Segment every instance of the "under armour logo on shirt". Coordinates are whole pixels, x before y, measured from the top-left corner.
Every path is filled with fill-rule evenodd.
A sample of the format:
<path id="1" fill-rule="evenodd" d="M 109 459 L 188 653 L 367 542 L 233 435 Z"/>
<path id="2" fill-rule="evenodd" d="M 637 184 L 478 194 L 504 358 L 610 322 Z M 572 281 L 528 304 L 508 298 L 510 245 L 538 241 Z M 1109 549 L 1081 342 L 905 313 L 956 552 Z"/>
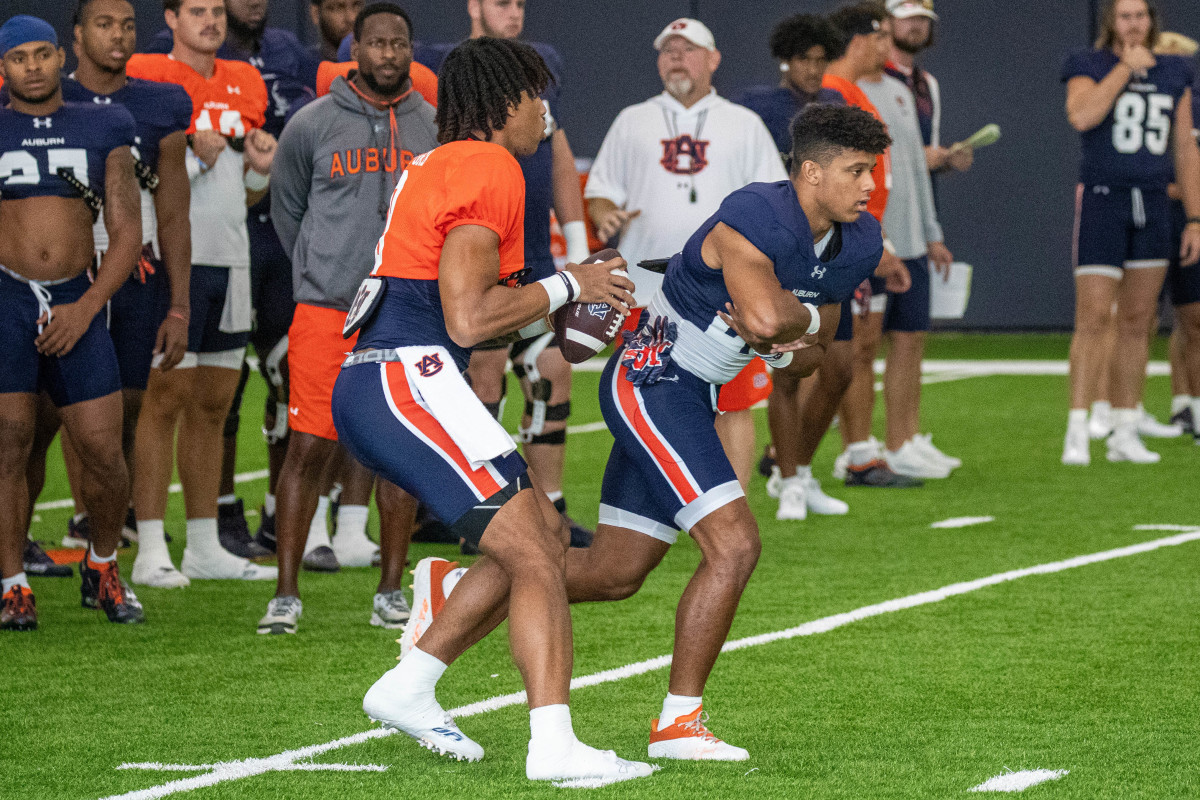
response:
<path id="1" fill-rule="evenodd" d="M 236 94 L 241 95 L 240 86 L 227 85 L 227 92 L 231 94 Z"/>
<path id="2" fill-rule="evenodd" d="M 33 125 L 35 129 L 40 128 L 52 128 L 52 118 L 48 116 L 46 117 L 33 117 Z"/>
<path id="3" fill-rule="evenodd" d="M 817 279 L 822 279 L 827 270 L 826 268 L 819 265 L 814 266 L 814 267 L 810 277 Z"/>
<path id="4" fill-rule="evenodd" d="M 92 101 L 96 104 L 106 105 L 110 105 L 112 101 L 111 97 L 94 96 Z"/>

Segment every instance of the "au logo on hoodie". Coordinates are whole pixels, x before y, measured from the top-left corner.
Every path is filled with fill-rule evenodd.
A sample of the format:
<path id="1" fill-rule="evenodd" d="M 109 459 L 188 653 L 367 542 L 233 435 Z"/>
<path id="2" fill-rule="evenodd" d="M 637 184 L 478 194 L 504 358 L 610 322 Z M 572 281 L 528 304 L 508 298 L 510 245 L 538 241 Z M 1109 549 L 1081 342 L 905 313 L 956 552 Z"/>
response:
<path id="1" fill-rule="evenodd" d="M 384 149 L 372 147 L 335 151 L 332 155 L 329 178 L 331 179 L 355 175 L 361 172 L 372 173 L 383 171 L 390 173 L 397 171 L 397 155 L 399 159 L 399 170 L 403 171 L 412 161 L 414 154 L 407 150 Z"/>

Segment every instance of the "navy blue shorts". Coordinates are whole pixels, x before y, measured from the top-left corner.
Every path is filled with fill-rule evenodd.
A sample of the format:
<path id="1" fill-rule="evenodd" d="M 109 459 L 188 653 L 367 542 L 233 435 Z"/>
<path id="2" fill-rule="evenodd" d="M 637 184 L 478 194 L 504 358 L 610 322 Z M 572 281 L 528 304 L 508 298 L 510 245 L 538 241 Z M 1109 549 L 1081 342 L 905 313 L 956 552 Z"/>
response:
<path id="1" fill-rule="evenodd" d="M 29 284 L 0 272 L 0 371 L 0 393 L 37 393 L 45 391 L 56 406 L 61 407 L 106 396 L 122 389 L 116 353 L 102 313 L 97 315 L 69 353 L 59 358 L 38 354 L 35 343 L 38 334 L 39 303 Z M 49 306 L 68 304 L 77 301 L 91 286 L 85 273 L 63 283 L 45 287 L 50 293 Z"/>
<path id="2" fill-rule="evenodd" d="M 1129 188 L 1078 185 L 1077 193 L 1074 252 L 1075 275 L 1098 274 L 1120 279 L 1122 269 L 1167 267 L 1171 256 L 1171 234 L 1170 201 L 1164 189 L 1144 189 L 1138 192 Z"/>
<path id="3" fill-rule="evenodd" d="M 1175 307 L 1200 302 L 1200 263 L 1185 268 L 1180 265 L 1180 250 L 1182 233 L 1187 219 L 1186 212 L 1181 202 L 1175 201 L 1171 203 L 1172 241 L 1171 259 L 1166 278 L 1166 286 L 1170 294 L 1171 302 Z"/>
<path id="4" fill-rule="evenodd" d="M 255 310 L 255 326 L 249 338 L 260 358 L 264 359 L 281 339 L 286 335 L 291 324 L 295 308 L 293 293 L 291 262 L 275 232 L 268 215 L 252 213 L 249 217 L 252 303 Z"/>
<path id="5" fill-rule="evenodd" d="M 220 330 L 220 324 L 225 304 L 229 281 L 229 268 L 193 264 L 191 269 L 190 292 L 190 318 L 188 334 L 188 351 L 194 353 L 216 353 L 245 348 L 249 340 L 249 331 L 229 333 Z"/>
<path id="6" fill-rule="evenodd" d="M 848 298 L 842 302 L 838 327 L 835 333 L 834 341 L 851 341 L 853 330 L 853 318 L 852 299 Z"/>
<path id="7" fill-rule="evenodd" d="M 923 256 L 916 259 L 907 259 L 903 261 L 911 277 L 911 286 L 908 291 L 898 294 L 888 294 L 884 320 L 884 331 L 914 332 L 930 331 L 931 327 L 931 286 L 930 271 L 927 257 Z"/>
<path id="8" fill-rule="evenodd" d="M 332 411 L 338 438 L 356 460 L 426 504 L 443 523 L 451 527 L 470 510 L 495 495 L 528 471 L 525 461 L 515 451 L 475 468 L 414 392 L 401 362 L 364 363 L 342 369 L 333 388 Z M 462 402 L 483 405 L 468 388 Z"/>
<path id="9" fill-rule="evenodd" d="M 140 270 L 136 269 L 130 277 L 114 294 L 110 301 L 108 315 L 108 327 L 116 351 L 122 388 L 140 390 L 146 390 L 158 330 L 165 319 L 170 305 L 170 292 L 169 279 L 161 260 L 151 260 L 154 272 L 145 274 L 145 284 L 141 279 Z"/>
<path id="10" fill-rule="evenodd" d="M 613 354 L 603 372 L 600 384 L 600 403 L 604 419 L 615 439 L 603 478 L 599 522 L 636 531 L 671 544 L 675 541 L 679 530 L 689 530 L 710 513 L 744 495 L 714 428 L 719 388 L 670 363 L 661 381 L 639 388 L 624 377 L 628 367 L 620 366 L 621 347 Z"/>

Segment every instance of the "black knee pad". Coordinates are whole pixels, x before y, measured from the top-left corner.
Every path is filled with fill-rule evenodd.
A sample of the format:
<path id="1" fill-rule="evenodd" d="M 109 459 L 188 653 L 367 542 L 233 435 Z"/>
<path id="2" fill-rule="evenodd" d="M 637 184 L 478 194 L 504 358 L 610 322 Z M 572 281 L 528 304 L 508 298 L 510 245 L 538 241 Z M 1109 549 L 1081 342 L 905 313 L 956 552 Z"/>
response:
<path id="1" fill-rule="evenodd" d="M 566 432 L 564 428 L 553 432 L 534 435 L 527 434 L 522 436 L 522 442 L 526 444 L 541 445 L 564 445 L 566 440 Z"/>

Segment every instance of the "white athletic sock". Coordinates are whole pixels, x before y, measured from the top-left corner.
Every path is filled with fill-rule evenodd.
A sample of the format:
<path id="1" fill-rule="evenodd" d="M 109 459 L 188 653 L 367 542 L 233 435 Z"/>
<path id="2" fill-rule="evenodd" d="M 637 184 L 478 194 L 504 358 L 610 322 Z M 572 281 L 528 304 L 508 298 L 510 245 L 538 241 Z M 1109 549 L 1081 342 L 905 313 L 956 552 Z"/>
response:
<path id="1" fill-rule="evenodd" d="M 194 555 L 201 556 L 209 556 L 227 552 L 220 545 L 218 535 L 218 526 L 216 518 L 202 518 L 198 519 L 188 519 L 186 523 L 186 541 L 187 549 L 191 550 Z"/>
<path id="2" fill-rule="evenodd" d="M 337 536 L 342 538 L 343 534 L 365 536 L 369 513 L 368 505 L 346 505 L 339 505 L 337 516 Z"/>
<path id="3" fill-rule="evenodd" d="M 531 741 L 545 745 L 556 746 L 565 748 L 571 745 L 576 738 L 573 729 L 569 706 L 565 704 L 554 704 L 531 709 L 530 714 Z"/>
<path id="4" fill-rule="evenodd" d="M 866 464 L 878 457 L 878 451 L 876 443 L 869 439 L 864 441 L 856 442 L 849 444 L 846 449 L 850 466 L 858 466 Z"/>
<path id="5" fill-rule="evenodd" d="M 1191 405 L 1193 398 L 1188 395 L 1173 395 L 1171 403 L 1171 415 L 1173 416 L 1185 410 Z"/>
<path id="6" fill-rule="evenodd" d="M 1068 421 L 1068 427 L 1072 428 L 1080 426 L 1086 426 L 1088 419 L 1088 409 L 1077 409 L 1073 408 L 1069 410 Z"/>
<path id="7" fill-rule="evenodd" d="M 12 588 L 18 585 L 31 590 L 26 573 L 22 571 L 11 577 L 0 579 L 0 587 L 1 585 L 0 594 L 6 593 Z"/>
<path id="8" fill-rule="evenodd" d="M 798 466 L 796 470 L 795 476 L 803 480 L 811 479 L 812 473 L 812 469 L 811 465 L 806 465 Z"/>
<path id="9" fill-rule="evenodd" d="M 458 567 L 447 573 L 444 577 L 442 583 L 443 596 L 448 598 L 454 588 L 468 570 L 468 568 L 462 567 Z"/>
<path id="10" fill-rule="evenodd" d="M 1136 408 L 1113 408 L 1111 417 L 1112 423 L 1112 428 L 1115 434 L 1125 431 L 1133 432 L 1136 436 L 1136 427 L 1140 414 Z"/>
<path id="11" fill-rule="evenodd" d="M 702 701 L 701 697 L 678 696 L 668 693 L 665 698 L 659 720 L 658 727 L 660 731 L 671 725 L 679 718 L 690 714 L 700 707 Z"/>
<path id="12" fill-rule="evenodd" d="M 403 660 L 392 670 L 398 680 L 398 686 L 402 686 L 405 693 L 418 694 L 432 694 L 438 682 L 448 667 L 446 663 L 414 646 Z"/>
<path id="13" fill-rule="evenodd" d="M 334 482 L 331 487 L 328 497 L 330 501 L 337 502 L 340 498 L 340 496 L 344 488 L 340 482 Z"/>
<path id="14" fill-rule="evenodd" d="M 274 494 L 268 493 L 264 495 L 263 512 L 264 516 L 275 516 L 276 499 Z"/>
<path id="15" fill-rule="evenodd" d="M 563 491 L 554 491 L 552 492 L 547 492 L 547 496 L 549 500 L 553 503 L 563 498 Z"/>
<path id="16" fill-rule="evenodd" d="M 1200 397 L 1193 397 L 1190 404 L 1193 418 L 1193 425 L 1195 426 L 1200 419 Z M 1200 430 L 1200 427 L 1195 429 Z"/>
<path id="17" fill-rule="evenodd" d="M 97 564 L 114 562 L 116 559 L 116 549 L 107 557 L 101 557 L 97 555 L 93 545 L 89 546 L 87 557 L 87 562 Z"/>
<path id="18" fill-rule="evenodd" d="M 320 546 L 331 546 L 327 522 L 329 503 L 328 497 L 321 497 L 318 502 L 318 506 L 310 525 L 304 551 L 308 553 Z"/>
<path id="19" fill-rule="evenodd" d="M 158 560 L 170 560 L 165 539 L 164 522 L 160 519 L 137 521 L 138 543 L 138 558 L 151 556 Z"/>
<path id="20" fill-rule="evenodd" d="M 1091 412 L 1093 416 L 1099 415 L 1103 416 L 1111 412 L 1112 407 L 1109 401 L 1098 400 L 1093 402 L 1091 405 Z"/>
<path id="21" fill-rule="evenodd" d="M 218 505 L 234 505 L 238 499 L 236 493 L 232 494 L 222 495 L 218 497 Z"/>

